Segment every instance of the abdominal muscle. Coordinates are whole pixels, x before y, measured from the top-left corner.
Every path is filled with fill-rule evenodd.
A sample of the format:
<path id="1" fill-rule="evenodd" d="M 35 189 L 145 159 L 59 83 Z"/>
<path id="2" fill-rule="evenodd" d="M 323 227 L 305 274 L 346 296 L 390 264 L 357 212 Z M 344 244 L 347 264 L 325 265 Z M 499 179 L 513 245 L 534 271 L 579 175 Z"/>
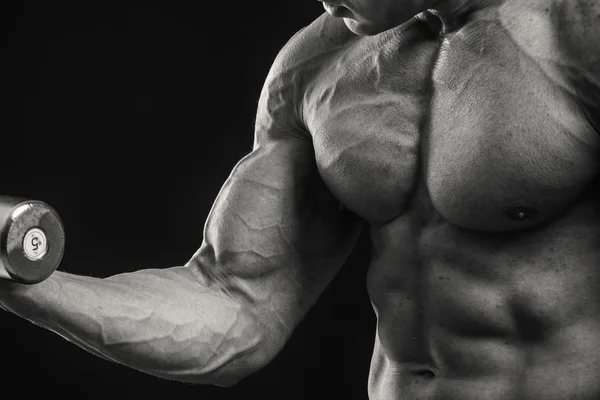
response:
<path id="1" fill-rule="evenodd" d="M 451 400 L 543 399 L 600 399 L 600 257 L 600 208 L 596 200 L 581 200 L 561 217 L 536 229 L 501 233 L 479 232 L 462 229 L 448 223 L 433 210 L 428 213 L 416 207 L 386 225 L 372 226 L 374 254 L 368 277 L 368 288 L 378 321 L 369 382 L 369 392 L 371 400 L 404 399 Z"/>

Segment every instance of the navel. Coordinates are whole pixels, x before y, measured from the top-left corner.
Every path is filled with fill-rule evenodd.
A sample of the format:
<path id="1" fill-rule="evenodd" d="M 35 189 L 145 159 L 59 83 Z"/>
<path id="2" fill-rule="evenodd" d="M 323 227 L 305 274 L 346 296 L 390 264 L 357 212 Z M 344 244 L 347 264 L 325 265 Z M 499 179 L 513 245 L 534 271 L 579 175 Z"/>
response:
<path id="1" fill-rule="evenodd" d="M 517 205 L 518 206 L 509 206 L 504 209 L 504 214 L 508 219 L 516 221 L 521 221 L 533 218 L 537 214 L 537 210 L 529 207 Z"/>

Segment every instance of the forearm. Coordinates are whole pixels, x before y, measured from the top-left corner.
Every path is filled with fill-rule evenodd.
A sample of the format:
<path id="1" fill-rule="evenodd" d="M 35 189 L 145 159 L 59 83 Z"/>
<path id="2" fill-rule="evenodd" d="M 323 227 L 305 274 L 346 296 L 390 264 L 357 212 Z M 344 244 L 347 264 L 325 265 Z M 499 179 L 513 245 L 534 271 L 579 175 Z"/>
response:
<path id="1" fill-rule="evenodd" d="M 18 285 L 9 293 L 1 292 L 1 304 L 10 311 L 36 324 L 53 331 L 94 354 L 159 377 L 187 382 L 220 384 L 225 385 L 240 378 L 245 372 L 239 358 L 257 351 L 260 340 L 256 326 L 239 302 L 203 283 L 199 273 L 186 266 L 162 270 L 144 270 L 103 279 L 73 275 L 57 272 L 44 282 L 29 286 Z M 229 366 L 233 359 L 235 366 Z"/>

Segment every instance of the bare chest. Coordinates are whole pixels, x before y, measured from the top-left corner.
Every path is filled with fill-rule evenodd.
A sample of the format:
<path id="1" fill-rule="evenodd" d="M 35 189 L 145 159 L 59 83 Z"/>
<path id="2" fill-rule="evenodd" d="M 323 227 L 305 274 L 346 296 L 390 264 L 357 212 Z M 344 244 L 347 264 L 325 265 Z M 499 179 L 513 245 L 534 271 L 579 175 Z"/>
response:
<path id="1" fill-rule="evenodd" d="M 408 196 L 418 175 L 421 135 L 426 124 L 431 96 L 431 72 L 438 50 L 438 41 L 425 22 L 418 22 L 405 29 L 388 32 L 374 38 L 364 38 L 337 54 L 306 91 L 304 109 L 307 126 L 313 137 L 317 165 L 326 184 L 343 205 L 367 220 L 374 222 L 385 222 L 400 214 L 406 206 Z"/>
<path id="2" fill-rule="evenodd" d="M 406 211 L 417 183 L 424 183 L 434 209 L 456 226 L 479 230 L 510 230 L 533 226 L 556 216 L 579 196 L 596 173 L 600 135 L 591 128 L 558 69 L 544 59 L 543 54 L 554 51 L 551 41 L 538 40 L 545 32 L 533 32 L 528 36 L 515 29 L 510 31 L 495 18 L 469 24 L 440 41 L 418 36 L 390 36 L 378 46 L 356 47 L 339 58 L 307 92 L 305 109 L 308 127 L 314 138 L 316 160 L 326 184 L 344 205 L 368 221 L 379 223 L 390 221 Z M 542 23 L 539 30 L 548 29 Z"/>

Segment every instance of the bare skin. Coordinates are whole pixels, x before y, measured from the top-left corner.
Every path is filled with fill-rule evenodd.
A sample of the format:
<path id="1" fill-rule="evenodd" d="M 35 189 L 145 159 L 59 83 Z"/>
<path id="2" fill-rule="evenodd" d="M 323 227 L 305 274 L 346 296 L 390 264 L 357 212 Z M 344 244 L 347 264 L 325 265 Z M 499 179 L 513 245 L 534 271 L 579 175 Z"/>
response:
<path id="1" fill-rule="evenodd" d="M 389 31 L 390 18 L 375 24 L 357 16 L 366 0 L 348 1 L 348 12 L 339 18 L 324 15 L 294 37 L 281 52 L 268 77 L 258 108 L 255 147 L 235 168 L 216 201 L 207 221 L 203 245 L 186 266 L 119 275 L 103 280 L 59 272 L 39 285 L 23 286 L 4 283 L 0 289 L 0 303 L 6 309 L 62 335 L 90 352 L 157 376 L 184 381 L 231 385 L 270 361 L 346 259 L 362 227 L 370 230 L 374 249 L 367 285 L 378 320 L 369 384 L 370 399 L 490 399 L 600 399 L 600 207 L 598 185 L 600 138 L 596 117 L 600 104 L 600 4 L 593 1 L 508 0 L 504 2 L 419 4 L 411 1 L 410 15 L 400 14 Z M 409 20 L 414 12 L 435 7 L 437 17 L 427 12 Z"/>
<path id="2" fill-rule="evenodd" d="M 374 248 L 368 285 L 378 322 L 369 386 L 371 399 L 600 399 L 600 218 L 600 208 L 597 176 L 600 135 L 590 117 L 600 103 L 597 86 L 600 71 L 597 52 L 576 58 L 562 51 L 552 36 L 552 12 L 535 4 L 505 3 L 458 15 L 440 15 L 448 18 L 439 46 L 425 36 L 421 20 L 413 21 L 385 35 L 349 43 L 343 51 L 333 50 L 339 76 L 319 80 L 306 97 L 304 110 L 313 116 L 306 124 L 313 135 L 318 164 L 327 183 L 348 208 L 369 222 Z M 353 103 L 343 97 L 351 86 Z"/>

